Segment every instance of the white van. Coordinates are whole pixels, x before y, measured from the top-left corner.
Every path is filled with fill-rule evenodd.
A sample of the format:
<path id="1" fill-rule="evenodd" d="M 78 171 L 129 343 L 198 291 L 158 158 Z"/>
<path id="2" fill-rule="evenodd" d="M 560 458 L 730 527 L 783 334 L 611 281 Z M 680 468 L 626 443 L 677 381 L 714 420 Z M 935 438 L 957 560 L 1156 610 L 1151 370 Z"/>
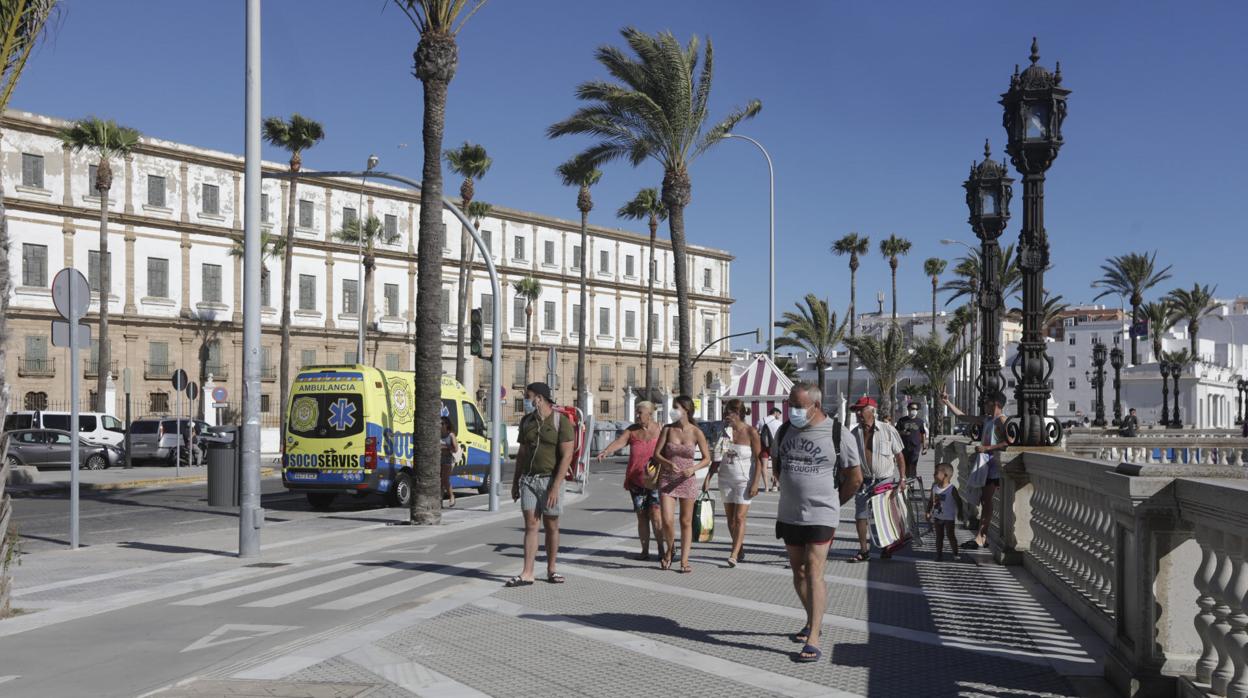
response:
<path id="1" fill-rule="evenodd" d="M 107 414 L 91 412 L 80 412 L 78 420 L 78 432 L 85 441 L 94 444 L 111 445 L 120 448 L 124 447 L 125 435 L 125 427 L 119 419 Z M 4 418 L 3 432 L 25 429 L 51 429 L 69 431 L 71 413 L 65 411 L 23 411 L 10 414 Z"/>

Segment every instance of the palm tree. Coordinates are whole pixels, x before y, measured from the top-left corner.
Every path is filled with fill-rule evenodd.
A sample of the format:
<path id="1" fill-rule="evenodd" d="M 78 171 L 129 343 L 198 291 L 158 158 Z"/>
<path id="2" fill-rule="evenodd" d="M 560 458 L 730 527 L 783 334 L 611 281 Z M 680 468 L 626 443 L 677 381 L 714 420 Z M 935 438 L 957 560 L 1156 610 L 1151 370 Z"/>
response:
<path id="1" fill-rule="evenodd" d="M 940 287 L 939 291 L 952 293 L 945 303 L 948 305 L 962 297 L 973 301 L 977 297 L 979 281 L 981 277 L 979 255 L 961 257 L 957 259 L 953 271 L 956 277 L 947 281 Z M 997 275 L 1003 298 L 1015 297 L 1021 292 L 1022 276 L 1015 254 L 1015 247 L 1012 242 L 1002 252 L 998 259 Z"/>
<path id="2" fill-rule="evenodd" d="M 578 86 L 577 97 L 588 104 L 548 129 L 548 136 L 591 135 L 600 140 L 581 153 L 594 168 L 612 160 L 625 159 L 635 167 L 653 157 L 665 170 L 660 194 L 667 211 L 675 270 L 679 331 L 679 389 L 683 394 L 693 394 L 692 346 L 690 340 L 690 311 L 684 212 L 691 201 L 692 182 L 688 168 L 696 159 L 724 138 L 738 123 L 757 114 L 762 104 L 755 99 L 708 127 L 708 106 L 713 78 L 713 49 L 708 38 L 699 71 L 699 41 L 695 36 L 685 47 L 668 31 L 651 36 L 629 26 L 621 32 L 636 58 L 613 46 L 599 47 L 595 56 L 615 81 L 590 81 Z"/>
<path id="3" fill-rule="evenodd" d="M 1069 305 L 1063 302 L 1063 296 L 1059 295 L 1054 296 L 1050 296 L 1046 290 L 1044 296 L 1044 301 L 1041 309 L 1042 315 L 1041 328 L 1047 332 L 1048 328 L 1061 319 L 1061 315 L 1069 309 Z M 1014 308 L 1010 310 L 1009 315 L 1021 322 L 1023 317 L 1023 308 Z"/>
<path id="4" fill-rule="evenodd" d="M 970 391 L 969 387 L 972 383 L 970 380 L 971 368 L 968 364 L 972 350 L 974 332 L 972 328 L 977 318 L 973 306 L 968 303 L 959 306 L 955 309 L 950 319 L 946 324 L 946 334 L 957 339 L 962 355 L 958 363 L 958 398 L 965 410 L 971 409 Z M 969 330 L 973 339 L 968 343 L 967 337 Z"/>
<path id="5" fill-rule="evenodd" d="M 280 416 L 284 419 L 289 397 L 291 340 L 291 303 L 294 236 L 296 220 L 297 182 L 302 163 L 302 153 L 323 140 L 324 132 L 322 124 L 296 113 L 287 120 L 274 116 L 266 118 L 263 124 L 263 139 L 271 145 L 290 152 L 289 169 L 292 174 L 290 179 L 287 206 L 285 240 L 282 246 L 283 263 L 282 280 L 283 285 L 280 329 L 279 374 Z"/>
<path id="6" fill-rule="evenodd" d="M 524 381 L 526 385 L 530 382 L 531 368 L 531 353 L 533 304 L 540 298 L 542 291 L 542 285 L 536 278 L 529 276 L 512 283 L 517 296 L 525 300 L 526 329 L 525 350 L 525 368 Z"/>
<path id="7" fill-rule="evenodd" d="M 262 231 L 260 249 L 261 271 L 262 282 L 267 282 L 270 277 L 268 264 L 272 259 L 283 255 L 285 244 L 285 239 L 269 231 Z M 240 237 L 232 246 L 229 254 L 234 258 L 245 258 L 244 240 Z"/>
<path id="8" fill-rule="evenodd" d="M 851 232 L 833 243 L 830 251 L 839 256 L 848 255 L 851 274 L 850 292 L 850 304 L 848 312 L 849 338 L 856 337 L 856 273 L 860 265 L 860 256 L 866 254 L 869 250 L 870 239 L 866 236 L 861 236 L 857 233 Z M 851 345 L 848 352 L 847 361 L 846 400 L 852 399 L 852 385 L 854 369 L 854 351 Z"/>
<path id="9" fill-rule="evenodd" d="M 883 340 L 869 335 L 845 339 L 846 343 L 854 350 L 863 365 L 879 384 L 881 414 L 891 417 L 894 413 L 892 392 L 900 372 L 910 363 L 910 356 L 906 348 L 903 335 L 896 324 L 891 324 Z"/>
<path id="10" fill-rule="evenodd" d="M 465 141 L 459 148 L 447 150 L 444 155 L 448 169 L 463 178 L 460 188 L 462 210 L 471 218 L 471 209 L 475 193 L 475 181 L 484 177 L 493 163 L 483 146 Z M 471 295 L 469 275 L 474 253 L 473 245 L 467 229 L 463 228 L 461 232 L 461 256 L 458 280 L 459 284 L 459 295 L 457 311 L 456 360 L 455 366 L 456 380 L 463 384 L 465 380 L 465 338 L 464 329 L 467 322 L 467 310 Z"/>
<path id="11" fill-rule="evenodd" d="M 11 96 L 25 67 L 28 58 L 55 9 L 56 0 L 0 0 L 0 114 L 5 113 Z M 6 326 L 10 274 L 9 263 L 9 240 L 7 230 L 7 215 L 4 204 L 3 187 L 0 187 L 0 338 L 8 338 Z M 9 580 L 7 574 L 10 562 L 16 557 L 14 553 L 17 540 L 16 529 L 10 524 L 0 529 L 0 617 L 7 616 L 9 609 Z M 9 498 L 4 491 L 7 472 L 6 444 L 0 442 L 0 521 L 7 521 L 12 513 Z M 8 387 L 5 381 L 6 371 L 5 341 L 0 341 L 0 424 L 2 424 L 7 410 Z"/>
<path id="12" fill-rule="evenodd" d="M 933 430 L 936 435 L 941 433 L 939 421 L 936 410 L 939 395 L 946 386 L 950 376 L 960 365 L 966 352 L 964 348 L 959 347 L 959 337 L 949 336 L 943 341 L 938 339 L 934 334 L 916 344 L 910 364 L 928 380 L 930 405 L 932 405 Z"/>
<path id="13" fill-rule="evenodd" d="M 796 303 L 797 312 L 789 311 L 785 312 L 780 320 L 776 322 L 776 327 L 782 330 L 783 334 L 776 342 L 776 348 L 795 348 L 810 353 L 814 358 L 818 383 L 821 393 L 824 389 L 826 368 L 830 365 L 834 349 L 843 342 L 845 337 L 846 320 L 838 324 L 836 313 L 829 310 L 828 302 L 811 293 L 804 296 L 805 306 Z"/>
<path id="14" fill-rule="evenodd" d="M 1197 347 L 1199 329 L 1201 321 L 1223 306 L 1223 304 L 1214 300 L 1213 295 L 1216 291 L 1216 286 L 1212 287 L 1195 283 L 1191 289 L 1173 289 L 1166 297 L 1176 321 L 1186 321 L 1190 345 L 1189 354 L 1193 362 L 1199 359 Z"/>
<path id="15" fill-rule="evenodd" d="M 1169 265 L 1159 270 L 1155 269 L 1156 252 L 1151 253 L 1131 253 L 1110 258 L 1101 268 L 1103 272 L 1102 278 L 1092 283 L 1093 288 L 1105 289 L 1093 299 L 1099 299 L 1107 295 L 1127 296 L 1132 307 L 1132 323 L 1133 327 L 1140 319 L 1140 313 L 1144 292 L 1171 277 Z M 1133 332 L 1131 338 L 1131 365 L 1138 365 L 1138 339 Z"/>
<path id="16" fill-rule="evenodd" d="M 897 272 L 899 265 L 899 257 L 908 254 L 912 246 L 910 241 L 893 234 L 881 241 L 879 248 L 881 253 L 888 261 L 890 267 L 892 280 L 892 320 L 895 325 L 897 321 Z"/>
<path id="17" fill-rule="evenodd" d="M 103 411 L 103 404 L 111 374 L 111 355 L 109 341 L 109 296 L 111 292 L 111 260 L 108 249 L 109 193 L 112 183 L 111 158 L 128 155 L 138 145 L 139 135 L 138 130 L 118 125 L 113 121 L 88 116 L 59 131 L 58 136 L 66 147 L 75 152 L 89 150 L 98 157 L 96 179 L 93 183 L 100 201 L 99 286 L 98 366 L 95 409 Z"/>
<path id="18" fill-rule="evenodd" d="M 650 318 L 654 318 L 653 307 L 653 289 L 657 266 L 655 258 L 655 249 L 658 223 L 667 219 L 667 213 L 660 194 L 657 188 L 642 188 L 634 198 L 622 206 L 617 212 L 617 217 L 633 220 L 646 220 L 649 228 L 649 276 L 647 286 L 647 300 L 645 340 L 645 384 L 647 397 L 653 387 L 650 383 L 653 363 L 653 348 L 654 338 L 652 334 L 654 328 Z"/>
<path id="19" fill-rule="evenodd" d="M 939 282 L 939 277 L 945 270 L 947 266 L 947 261 L 941 258 L 935 257 L 931 257 L 924 261 L 924 274 L 931 278 L 932 286 L 932 315 L 931 320 L 932 336 L 935 337 L 936 333 L 936 299 Z"/>
<path id="20" fill-rule="evenodd" d="M 362 222 L 358 217 L 349 220 L 333 235 L 338 241 L 363 247 L 364 278 L 362 288 L 357 286 L 361 305 L 357 310 L 359 312 L 358 321 L 365 324 L 365 332 L 371 321 L 373 310 L 373 278 L 376 262 L 376 243 L 393 244 L 402 237 L 396 232 L 389 233 L 380 219 L 374 215 L 368 215 Z M 362 363 L 367 363 L 364 356 L 357 358 Z"/>
<path id="21" fill-rule="evenodd" d="M 578 156 L 560 165 L 557 170 L 565 186 L 578 186 L 577 207 L 581 215 L 580 256 L 580 302 L 577 313 L 578 333 L 577 360 L 575 381 L 577 393 L 577 407 L 584 412 L 588 412 L 586 385 L 586 353 L 588 332 L 586 327 L 587 313 L 587 271 L 589 264 L 588 240 L 587 235 L 588 216 L 594 205 L 589 189 L 601 179 L 602 173 L 586 158 Z"/>
<path id="22" fill-rule="evenodd" d="M 1140 307 L 1140 315 L 1148 324 L 1149 337 L 1151 341 L 1152 355 L 1154 361 L 1161 361 L 1163 340 L 1166 334 L 1176 323 L 1177 319 L 1169 302 L 1164 300 L 1146 303 Z"/>

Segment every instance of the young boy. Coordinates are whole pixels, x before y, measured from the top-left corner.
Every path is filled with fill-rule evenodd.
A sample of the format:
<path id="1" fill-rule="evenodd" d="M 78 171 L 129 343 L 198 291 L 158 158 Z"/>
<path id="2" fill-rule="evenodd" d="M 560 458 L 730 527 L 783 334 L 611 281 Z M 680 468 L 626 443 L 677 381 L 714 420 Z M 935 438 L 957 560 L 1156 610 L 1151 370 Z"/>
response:
<path id="1" fill-rule="evenodd" d="M 926 518 L 932 524 L 936 534 L 936 561 L 943 561 L 943 545 L 945 536 L 948 536 L 955 561 L 961 559 L 955 536 L 955 521 L 961 517 L 961 503 L 957 489 L 952 483 L 953 467 L 948 463 L 940 463 L 936 465 L 933 485 Z"/>

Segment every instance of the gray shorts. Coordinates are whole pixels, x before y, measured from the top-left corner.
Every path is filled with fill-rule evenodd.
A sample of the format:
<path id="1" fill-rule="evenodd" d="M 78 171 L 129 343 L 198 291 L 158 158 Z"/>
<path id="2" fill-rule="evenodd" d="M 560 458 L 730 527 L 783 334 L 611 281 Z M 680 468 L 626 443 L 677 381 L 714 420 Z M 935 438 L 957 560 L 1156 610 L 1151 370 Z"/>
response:
<path id="1" fill-rule="evenodd" d="M 875 487 L 881 484 L 892 482 L 896 482 L 896 478 L 887 478 L 883 479 L 873 479 L 864 481 L 858 492 L 855 495 L 855 520 L 865 520 L 869 519 L 868 506 L 870 498 L 873 496 Z"/>
<path id="2" fill-rule="evenodd" d="M 548 475 L 527 475 L 520 478 L 520 499 L 522 511 L 536 511 L 540 516 L 557 517 L 562 513 L 563 488 L 560 486 L 557 499 L 554 507 L 547 507 L 547 499 L 552 477 Z"/>

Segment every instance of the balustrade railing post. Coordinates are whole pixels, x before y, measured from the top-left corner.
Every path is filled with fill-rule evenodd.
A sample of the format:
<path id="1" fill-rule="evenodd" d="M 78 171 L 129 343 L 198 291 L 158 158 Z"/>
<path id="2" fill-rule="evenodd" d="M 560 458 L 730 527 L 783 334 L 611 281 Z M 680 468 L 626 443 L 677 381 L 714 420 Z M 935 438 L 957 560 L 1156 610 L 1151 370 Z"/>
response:
<path id="1" fill-rule="evenodd" d="M 994 558 L 999 564 L 1016 565 L 1023 563 L 1023 556 L 1030 550 L 1035 538 L 1033 527 L 1035 522 L 1033 504 L 1034 488 L 1030 480 L 1022 455 L 1017 455 L 1001 467 L 1002 474 L 999 506 L 995 507 L 995 515 L 999 517 L 999 527 L 990 527 L 989 531 Z"/>

